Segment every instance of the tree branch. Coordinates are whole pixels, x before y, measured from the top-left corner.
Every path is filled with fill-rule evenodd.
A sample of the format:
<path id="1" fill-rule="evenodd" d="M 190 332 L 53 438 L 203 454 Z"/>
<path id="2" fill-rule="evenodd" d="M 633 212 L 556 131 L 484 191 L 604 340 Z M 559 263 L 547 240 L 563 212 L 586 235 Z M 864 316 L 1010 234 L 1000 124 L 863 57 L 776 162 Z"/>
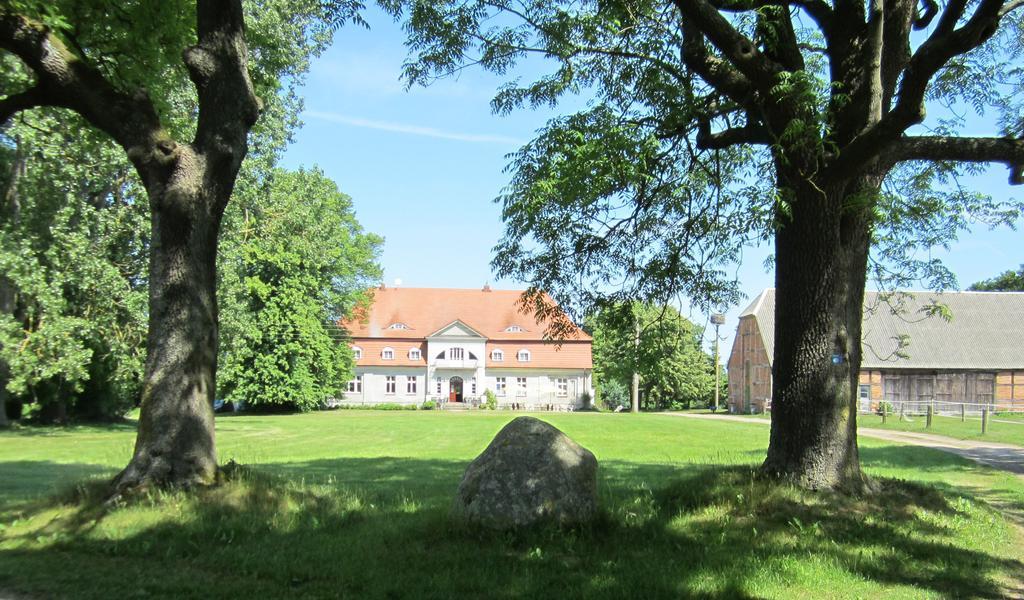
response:
<path id="1" fill-rule="evenodd" d="M 932 136 L 903 137 L 893 144 L 882 156 L 882 160 L 891 165 L 904 161 L 916 160 L 988 163 L 1004 163 L 1011 169 L 1009 182 L 1013 185 L 1024 185 L 1024 140 L 1011 138 Z"/>
<path id="2" fill-rule="evenodd" d="M 226 204 L 238 170 L 247 151 L 247 134 L 262 110 L 262 103 L 256 95 L 248 71 L 243 13 L 240 0 L 199 0 L 197 8 L 198 43 L 183 52 L 183 58 L 191 78 L 197 89 L 199 100 L 199 115 L 197 131 L 193 146 L 209 160 L 223 163 L 224 170 L 213 169 L 220 177 L 219 184 L 229 186 L 216 195 Z"/>
<path id="3" fill-rule="evenodd" d="M 730 63 L 759 89 L 766 92 L 775 84 L 775 75 L 782 71 L 782 67 L 764 56 L 749 39 L 738 31 L 706 0 L 673 0 L 685 21 L 691 21 L 723 55 Z"/>
<path id="4" fill-rule="evenodd" d="M 828 168 L 833 174 L 840 175 L 868 162 L 901 136 L 907 128 L 922 121 L 925 115 L 924 96 L 931 79 L 951 58 L 965 53 L 981 45 L 995 33 L 1003 0 L 982 0 L 968 22 L 961 28 L 945 32 L 949 20 L 956 21 L 951 15 L 957 11 L 954 5 L 967 0 L 951 0 L 936 30 L 914 53 L 903 72 L 895 107 L 874 125 L 852 140 L 841 152 Z"/>
<path id="5" fill-rule="evenodd" d="M 21 15 L 0 12 L 0 47 L 13 53 L 36 75 L 37 83 L 30 91 L 4 98 L 4 109 L 0 114 L 4 121 L 16 112 L 35 106 L 51 106 L 71 109 L 113 138 L 125 151 L 145 180 L 154 165 L 167 166 L 175 155 L 175 144 L 163 130 L 152 103 L 143 89 L 130 94 L 116 88 L 98 72 L 81 61 L 48 28 Z"/>
<path id="6" fill-rule="evenodd" d="M 43 95 L 42 90 L 38 87 L 33 87 L 26 91 L 8 96 L 0 101 L 0 124 L 6 123 L 13 115 L 21 111 L 37 107 L 43 104 Z"/>
<path id="7" fill-rule="evenodd" d="M 827 56 L 828 54 L 828 48 L 823 46 L 819 46 L 814 44 L 801 42 L 796 45 L 798 49 Z"/>
<path id="8" fill-rule="evenodd" d="M 922 30 L 928 27 L 938 12 L 938 6 L 935 0 L 923 0 L 925 7 L 925 11 L 921 14 L 918 13 L 916 7 L 914 12 L 913 25 L 913 30 Z"/>
<path id="9" fill-rule="evenodd" d="M 885 9 L 883 0 L 869 0 L 868 5 L 867 34 L 865 44 L 865 50 L 867 66 L 867 89 L 868 110 L 866 126 L 873 125 L 881 120 L 883 109 L 882 104 L 883 98 L 882 73 L 883 49 L 883 31 L 885 23 Z"/>
<path id="10" fill-rule="evenodd" d="M 802 71 L 805 67 L 804 60 L 799 48 L 799 43 L 793 25 L 790 11 L 785 7 L 767 7 L 757 13 L 757 30 L 764 47 L 764 55 L 787 70 L 792 71 Z"/>
<path id="11" fill-rule="evenodd" d="M 724 149 L 739 144 L 755 144 L 766 145 L 772 143 L 770 132 L 761 124 L 749 124 L 741 127 L 729 128 L 712 134 L 709 121 L 699 124 L 696 142 L 697 147 L 702 150 L 709 150 Z"/>
<path id="12" fill-rule="evenodd" d="M 999 15 L 1000 18 L 1011 12 L 1016 9 L 1024 5 L 1024 0 L 1013 0 L 1009 2 L 1000 10 Z"/>
<path id="13" fill-rule="evenodd" d="M 804 10 L 815 22 L 827 37 L 831 31 L 834 14 L 831 7 L 822 0 L 709 0 L 712 6 L 718 10 L 729 12 L 741 12 L 750 11 L 769 6 L 782 6 L 786 7 L 795 6 Z"/>
<path id="14" fill-rule="evenodd" d="M 911 57 L 910 34 L 912 28 L 916 27 L 915 22 L 916 7 L 915 0 L 886 0 L 884 4 L 883 51 L 881 58 L 881 82 L 883 94 L 881 107 L 884 113 L 891 109 L 900 75 L 906 67 Z M 925 0 L 930 6 L 934 6 L 934 0 Z"/>
<path id="15" fill-rule="evenodd" d="M 686 65 L 709 84 L 735 102 L 741 105 L 746 105 L 754 90 L 753 84 L 730 64 L 710 55 L 705 42 L 704 34 L 692 23 L 685 19 L 682 25 L 683 33 L 683 59 Z"/>
<path id="16" fill-rule="evenodd" d="M 933 36 L 938 35 L 944 35 L 952 32 L 956 24 L 963 14 L 966 8 L 967 0 L 949 0 L 943 11 Z"/>

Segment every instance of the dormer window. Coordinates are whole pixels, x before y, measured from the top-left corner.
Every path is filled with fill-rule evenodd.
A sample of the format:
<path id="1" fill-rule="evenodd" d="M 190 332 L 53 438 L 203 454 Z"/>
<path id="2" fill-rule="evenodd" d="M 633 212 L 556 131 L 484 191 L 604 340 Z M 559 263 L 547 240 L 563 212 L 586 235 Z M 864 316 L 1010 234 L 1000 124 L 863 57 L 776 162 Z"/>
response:
<path id="1" fill-rule="evenodd" d="M 529 362 L 531 359 L 531 355 L 530 351 L 525 349 L 520 349 L 517 354 L 517 360 L 520 362 Z"/>
<path id="2" fill-rule="evenodd" d="M 396 322 L 389 326 L 388 329 L 393 330 L 405 330 L 412 329 L 407 325 L 400 322 Z"/>
<path id="3" fill-rule="evenodd" d="M 352 348 L 354 360 L 358 360 L 362 359 L 363 355 L 363 351 L 360 347 L 354 346 Z"/>
<path id="4" fill-rule="evenodd" d="M 420 348 L 411 348 L 408 352 L 408 358 L 411 360 L 420 360 L 422 356 Z"/>
<path id="5" fill-rule="evenodd" d="M 382 350 L 381 357 L 384 360 L 394 360 L 394 351 L 391 347 L 387 347 Z"/>
<path id="6" fill-rule="evenodd" d="M 491 351 L 491 360 L 495 362 L 504 362 L 504 355 L 503 351 L 499 349 L 496 349 Z"/>
<path id="7" fill-rule="evenodd" d="M 504 331 L 510 333 L 518 333 L 523 332 L 523 328 L 518 325 L 511 325 L 507 327 Z"/>

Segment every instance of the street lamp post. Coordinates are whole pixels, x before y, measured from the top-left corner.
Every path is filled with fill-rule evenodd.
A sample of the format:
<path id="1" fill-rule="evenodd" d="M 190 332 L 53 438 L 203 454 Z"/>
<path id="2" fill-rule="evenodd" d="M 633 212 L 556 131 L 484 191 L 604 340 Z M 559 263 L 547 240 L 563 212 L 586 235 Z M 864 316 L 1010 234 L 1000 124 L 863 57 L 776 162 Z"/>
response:
<path id="1" fill-rule="evenodd" d="M 725 315 L 721 313 L 715 313 L 711 315 L 711 322 L 715 327 L 715 343 L 714 350 L 715 372 L 715 392 L 714 403 L 712 408 L 713 412 L 717 412 L 719 405 L 720 386 L 719 332 L 719 326 L 725 323 Z"/>

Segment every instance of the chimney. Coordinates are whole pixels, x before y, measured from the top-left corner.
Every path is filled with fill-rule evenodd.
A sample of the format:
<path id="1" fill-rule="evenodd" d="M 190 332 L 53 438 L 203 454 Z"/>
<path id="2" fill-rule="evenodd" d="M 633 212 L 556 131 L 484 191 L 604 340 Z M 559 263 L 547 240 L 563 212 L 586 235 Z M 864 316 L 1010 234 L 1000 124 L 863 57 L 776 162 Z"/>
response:
<path id="1" fill-rule="evenodd" d="M 490 292 L 492 291 L 490 286 L 489 283 L 485 283 L 485 284 L 482 289 L 483 292 Z"/>
<path id="2" fill-rule="evenodd" d="M 379 287 L 380 290 L 386 290 L 386 284 L 382 282 Z"/>

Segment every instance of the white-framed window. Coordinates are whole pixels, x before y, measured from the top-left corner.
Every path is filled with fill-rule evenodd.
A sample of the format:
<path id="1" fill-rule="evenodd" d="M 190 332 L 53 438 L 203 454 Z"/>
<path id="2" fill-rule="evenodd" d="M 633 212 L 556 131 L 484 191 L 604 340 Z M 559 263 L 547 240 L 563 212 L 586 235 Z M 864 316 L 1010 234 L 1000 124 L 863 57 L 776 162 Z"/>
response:
<path id="1" fill-rule="evenodd" d="M 870 384 L 863 384 L 859 386 L 859 398 L 862 400 L 866 400 L 870 399 Z"/>
<path id="2" fill-rule="evenodd" d="M 385 394 L 395 394 L 396 388 L 396 376 L 386 376 L 385 384 Z"/>
<path id="3" fill-rule="evenodd" d="M 408 358 L 411 360 L 420 360 L 422 357 L 421 350 L 418 348 L 411 348 L 408 352 Z"/>
<path id="4" fill-rule="evenodd" d="M 459 347 L 457 347 L 448 349 L 447 358 L 451 360 L 464 360 L 464 349 Z"/>
<path id="5" fill-rule="evenodd" d="M 568 397 L 568 378 L 557 378 L 555 379 L 557 394 L 558 397 Z"/>
<path id="6" fill-rule="evenodd" d="M 395 330 L 405 330 L 412 329 L 407 325 L 400 322 L 396 322 L 389 326 L 388 329 Z"/>
<path id="7" fill-rule="evenodd" d="M 510 325 L 503 331 L 507 332 L 514 333 L 522 332 L 524 330 L 518 325 Z"/>
<path id="8" fill-rule="evenodd" d="M 417 394 L 417 376 L 408 376 L 407 379 L 407 386 L 406 393 L 412 395 Z"/>
<path id="9" fill-rule="evenodd" d="M 347 386 L 347 392 L 352 393 L 362 393 L 362 375 L 357 375 L 353 380 L 348 381 Z"/>
<path id="10" fill-rule="evenodd" d="M 504 362 L 504 352 L 499 349 L 494 349 L 491 353 L 491 360 L 495 362 Z"/>
<path id="11" fill-rule="evenodd" d="M 352 348 L 354 360 L 358 360 L 362 359 L 363 353 L 362 349 L 358 346 L 357 346 L 352 347 Z"/>
<path id="12" fill-rule="evenodd" d="M 496 377 L 495 383 L 496 395 L 501 396 L 506 396 L 506 377 Z"/>
<path id="13" fill-rule="evenodd" d="M 381 356 L 383 360 L 394 360 L 394 350 L 389 347 L 385 347 L 382 351 Z"/>
<path id="14" fill-rule="evenodd" d="M 525 349 L 520 349 L 517 354 L 517 360 L 520 362 L 529 362 L 531 359 L 531 354 L 529 350 Z"/>
<path id="15" fill-rule="evenodd" d="M 441 395 L 442 393 L 443 379 L 439 377 L 437 378 L 436 379 L 436 393 L 437 395 Z"/>
<path id="16" fill-rule="evenodd" d="M 474 396 L 477 394 L 477 381 L 475 376 L 470 379 L 470 394 Z"/>
<path id="17" fill-rule="evenodd" d="M 525 397 L 527 394 L 527 377 L 517 377 L 516 380 L 517 384 L 516 395 L 518 397 Z"/>

